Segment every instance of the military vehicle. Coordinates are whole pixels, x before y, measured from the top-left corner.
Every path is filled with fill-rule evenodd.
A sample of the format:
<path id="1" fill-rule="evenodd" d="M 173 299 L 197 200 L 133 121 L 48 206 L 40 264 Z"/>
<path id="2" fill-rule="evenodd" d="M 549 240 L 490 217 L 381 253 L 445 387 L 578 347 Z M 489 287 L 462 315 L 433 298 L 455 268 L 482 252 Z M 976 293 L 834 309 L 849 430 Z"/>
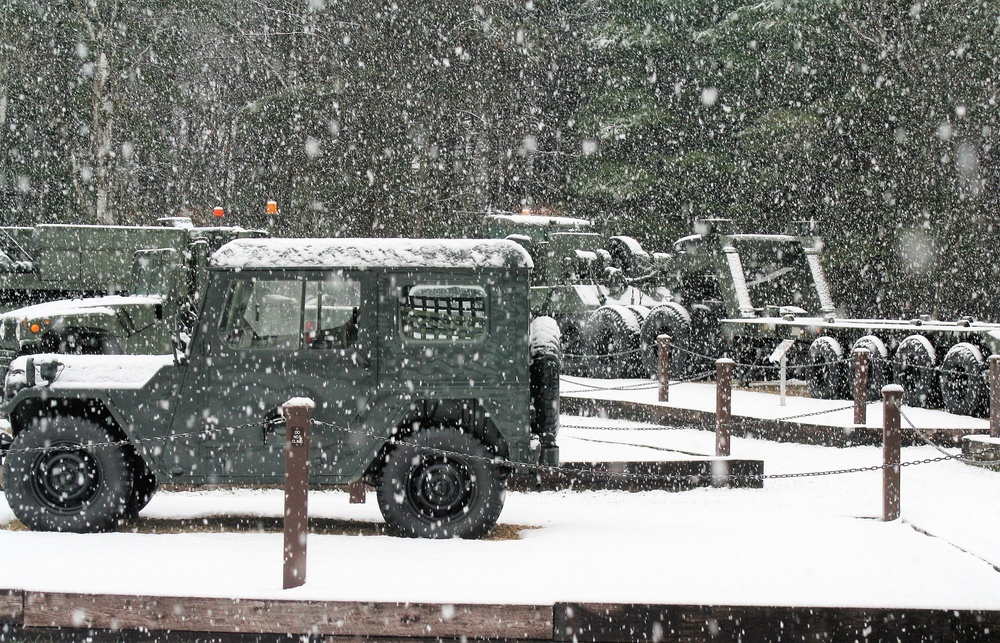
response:
<path id="1" fill-rule="evenodd" d="M 599 377 L 655 376 L 658 359 L 657 337 L 663 333 L 672 337 L 671 373 L 674 378 L 714 374 L 714 359 L 728 354 L 744 365 L 738 372 L 742 380 L 773 379 L 775 366 L 767 359 L 784 339 L 796 340 L 787 355 L 792 376 L 807 380 L 812 396 L 823 398 L 849 398 L 854 347 L 870 351 L 868 398 L 877 399 L 884 384 L 894 382 L 904 385 L 904 403 L 914 406 L 941 406 L 957 414 L 986 415 L 989 401 L 986 357 L 1000 353 L 1000 325 L 967 318 L 947 322 L 923 317 L 911 320 L 848 319 L 840 316 L 821 264 L 823 244 L 812 222 L 797 222 L 787 234 L 735 234 L 730 220 L 718 219 L 697 220 L 694 234 L 676 241 L 672 253 L 646 253 L 631 237 L 606 237 L 592 232 L 589 220 L 529 214 L 495 214 L 487 216 L 487 235 L 517 240 L 531 253 L 537 266 L 532 281 L 532 311 L 556 318 L 562 331 L 566 372 Z"/>
<path id="2" fill-rule="evenodd" d="M 139 227 L 119 226 L 43 225 L 32 228 L 0 228 L 0 308 L 8 310 L 0 319 L 0 371 L 15 355 L 42 352 L 88 353 L 170 353 L 170 328 L 189 305 L 203 281 L 208 254 L 232 239 L 264 236 L 263 232 L 235 227 L 195 227 L 187 217 L 161 219 L 158 226 Z"/>
<path id="3" fill-rule="evenodd" d="M 697 221 L 695 234 L 676 241 L 673 254 L 665 260 L 674 302 L 668 305 L 669 313 L 654 307 L 641 330 L 641 344 L 649 355 L 656 356 L 656 335 L 668 334 L 680 350 L 671 352 L 672 368 L 690 371 L 710 367 L 712 360 L 726 352 L 740 364 L 771 367 L 770 372 L 758 367 L 755 374 L 774 372 L 767 359 L 784 338 L 796 341 L 788 356 L 794 373 L 807 379 L 812 396 L 822 398 L 848 398 L 851 394 L 853 349 L 864 348 L 870 352 L 868 399 L 879 399 L 882 386 L 893 381 L 904 386 L 904 404 L 915 406 L 941 406 L 956 414 L 984 415 L 988 412 L 987 356 L 1000 353 L 1000 324 L 978 322 L 970 318 L 942 322 L 925 317 L 908 320 L 851 319 L 840 317 L 821 264 L 822 242 L 809 223 L 801 222 L 788 234 L 735 234 L 728 220 Z M 750 379 L 756 371 L 752 368 L 743 368 L 743 379 Z"/>
<path id="4" fill-rule="evenodd" d="M 551 316 L 558 322 L 562 337 L 564 368 L 576 374 L 613 376 L 630 376 L 645 373 L 639 350 L 639 329 L 653 308 L 672 301 L 670 291 L 665 286 L 665 255 L 647 253 L 634 238 L 623 236 L 607 236 L 594 232 L 590 220 L 525 212 L 521 214 L 495 213 L 486 216 L 486 237 L 512 239 L 527 249 L 536 266 L 532 274 L 531 304 L 534 316 Z"/>
<path id="5" fill-rule="evenodd" d="M 520 245 L 504 240 L 248 239 L 229 242 L 211 257 L 191 336 L 171 355 L 39 355 L 18 357 L 5 379 L 4 405 L 14 437 L 4 462 L 4 490 L 14 514 L 31 529 L 82 532 L 109 529 L 139 512 L 159 482 L 194 484 L 275 484 L 283 481 L 284 428 L 275 420 L 284 401 L 305 397 L 314 400 L 309 473 L 314 484 L 344 484 L 363 479 L 376 487 L 378 502 L 392 534 L 436 538 L 481 536 L 494 525 L 502 509 L 506 474 L 520 463 L 558 463 L 558 333 L 552 320 L 529 321 L 529 257 Z"/>

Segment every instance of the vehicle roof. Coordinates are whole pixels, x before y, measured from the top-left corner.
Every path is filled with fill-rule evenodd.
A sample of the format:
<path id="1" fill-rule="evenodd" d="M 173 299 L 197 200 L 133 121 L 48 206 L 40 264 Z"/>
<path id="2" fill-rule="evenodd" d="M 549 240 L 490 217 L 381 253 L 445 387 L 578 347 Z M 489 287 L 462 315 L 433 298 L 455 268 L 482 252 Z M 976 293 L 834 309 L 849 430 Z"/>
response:
<path id="1" fill-rule="evenodd" d="M 487 215 L 487 219 L 507 221 L 520 225 L 549 226 L 555 226 L 577 228 L 585 228 L 590 227 L 591 221 L 584 219 L 571 217 L 534 214 L 499 213 Z"/>
<path id="2" fill-rule="evenodd" d="M 227 243 L 212 255 L 210 265 L 217 268 L 240 269 L 313 268 L 503 268 L 534 267 L 525 248 L 514 242 L 506 240 L 454 240 L 432 239 L 376 239 L 305 238 L 301 239 L 241 239 Z"/>

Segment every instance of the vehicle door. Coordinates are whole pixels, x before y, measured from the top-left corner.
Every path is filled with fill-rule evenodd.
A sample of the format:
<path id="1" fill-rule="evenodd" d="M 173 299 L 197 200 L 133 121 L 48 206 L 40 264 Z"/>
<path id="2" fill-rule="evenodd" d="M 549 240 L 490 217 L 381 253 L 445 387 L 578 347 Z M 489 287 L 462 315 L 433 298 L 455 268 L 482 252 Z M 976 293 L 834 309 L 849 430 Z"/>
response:
<path id="1" fill-rule="evenodd" d="M 204 324 L 205 338 L 199 356 L 192 357 L 193 377 L 198 380 L 206 401 L 205 423 L 213 429 L 201 446 L 205 465 L 221 480 L 282 478 L 284 471 L 284 429 L 268 422 L 280 417 L 280 405 L 294 397 L 310 397 L 316 404 L 311 431 L 311 460 L 313 476 L 349 476 L 360 466 L 355 457 L 362 449 L 360 436 L 350 433 L 363 419 L 374 376 L 371 361 L 372 324 L 375 314 L 362 272 L 336 271 L 304 273 L 245 271 L 229 275 L 226 284 L 211 291 L 220 297 L 218 322 Z"/>

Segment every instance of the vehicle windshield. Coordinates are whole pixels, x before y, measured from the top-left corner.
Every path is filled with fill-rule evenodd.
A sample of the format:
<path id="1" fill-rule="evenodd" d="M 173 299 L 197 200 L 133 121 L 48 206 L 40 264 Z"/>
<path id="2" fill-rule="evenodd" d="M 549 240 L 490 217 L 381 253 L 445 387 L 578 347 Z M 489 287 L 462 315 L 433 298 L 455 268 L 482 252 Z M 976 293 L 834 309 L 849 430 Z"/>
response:
<path id="1" fill-rule="evenodd" d="M 815 286 L 805 251 L 796 240 L 734 239 L 732 244 L 738 253 L 751 303 L 759 310 L 767 306 L 795 306 L 817 315 L 821 308 L 820 298 Z"/>

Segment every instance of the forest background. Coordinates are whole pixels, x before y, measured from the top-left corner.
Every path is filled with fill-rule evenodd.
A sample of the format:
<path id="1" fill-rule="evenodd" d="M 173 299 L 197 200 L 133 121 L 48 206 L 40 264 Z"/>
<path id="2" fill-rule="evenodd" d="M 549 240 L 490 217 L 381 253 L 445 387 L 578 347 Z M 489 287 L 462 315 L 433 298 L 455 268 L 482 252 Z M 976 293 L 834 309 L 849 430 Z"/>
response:
<path id="1" fill-rule="evenodd" d="M 186 215 L 210 224 L 213 205 L 227 208 L 226 224 L 262 226 L 265 201 L 276 200 L 282 209 L 271 230 L 277 236 L 476 237 L 484 212 L 535 209 L 591 219 L 605 232 L 635 236 L 648 251 L 665 251 L 701 217 L 730 217 L 742 231 L 781 232 L 796 220 L 816 220 L 826 241 L 825 263 L 845 314 L 899 318 L 925 313 L 949 320 L 963 314 L 1000 322 L 998 103 L 1000 96 L 1000 3 L 990 0 L 485 0 L 477 3 L 453 0 L 6 0 L 0 3 L 0 223 L 14 226 L 41 223 L 148 224 L 162 216 Z"/>

